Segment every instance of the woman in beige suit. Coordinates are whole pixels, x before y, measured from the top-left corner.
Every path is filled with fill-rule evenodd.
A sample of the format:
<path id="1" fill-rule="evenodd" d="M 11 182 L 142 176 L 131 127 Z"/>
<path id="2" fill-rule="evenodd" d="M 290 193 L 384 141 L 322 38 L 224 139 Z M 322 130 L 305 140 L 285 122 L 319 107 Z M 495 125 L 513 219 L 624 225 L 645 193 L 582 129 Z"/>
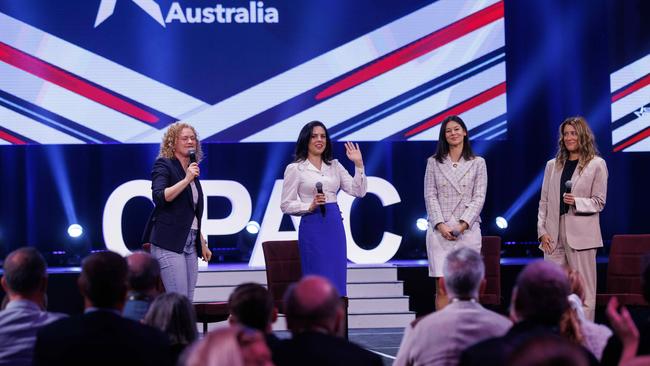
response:
<path id="1" fill-rule="evenodd" d="M 604 209 L 606 198 L 608 173 L 605 161 L 599 157 L 593 134 L 584 117 L 569 117 L 559 127 L 559 146 L 556 158 L 548 161 L 545 170 L 539 205 L 537 226 L 540 245 L 546 259 L 568 267 L 580 273 L 583 279 L 585 296 L 584 307 L 586 318 L 593 321 L 594 317 L 596 290 L 596 250 L 603 245 L 599 222 L 599 212 Z"/>
<path id="2" fill-rule="evenodd" d="M 436 153 L 428 159 L 424 182 L 424 195 L 428 218 L 428 227 L 426 241 L 429 266 L 429 276 L 436 278 L 436 309 L 440 309 L 446 305 L 448 299 L 440 283 L 443 262 L 448 253 L 462 246 L 469 247 L 479 252 L 481 248 L 480 214 L 485 200 L 487 185 L 486 165 L 484 159 L 474 155 L 470 145 L 466 125 L 459 116 L 446 117 L 441 126 Z"/>

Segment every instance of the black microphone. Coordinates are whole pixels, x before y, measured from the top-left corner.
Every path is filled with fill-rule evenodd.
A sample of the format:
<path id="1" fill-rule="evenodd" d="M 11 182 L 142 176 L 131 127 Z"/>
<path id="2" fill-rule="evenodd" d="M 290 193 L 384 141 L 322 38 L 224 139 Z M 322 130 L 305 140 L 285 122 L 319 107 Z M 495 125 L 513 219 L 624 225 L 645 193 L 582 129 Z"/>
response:
<path id="1" fill-rule="evenodd" d="M 571 194 L 572 186 L 573 184 L 571 180 L 569 180 L 565 182 L 565 193 Z M 564 203 L 566 207 L 567 213 L 569 210 L 569 205 L 565 203 Z"/>
<path id="2" fill-rule="evenodd" d="M 190 165 L 191 163 L 195 163 L 197 162 L 196 157 L 196 153 L 194 149 L 190 149 L 189 151 L 189 155 Z"/>
<path id="3" fill-rule="evenodd" d="M 315 185 L 316 189 L 318 194 L 323 194 L 322 184 L 321 182 L 317 182 Z M 326 212 L 326 209 L 324 205 L 319 205 L 322 216 L 324 217 Z"/>

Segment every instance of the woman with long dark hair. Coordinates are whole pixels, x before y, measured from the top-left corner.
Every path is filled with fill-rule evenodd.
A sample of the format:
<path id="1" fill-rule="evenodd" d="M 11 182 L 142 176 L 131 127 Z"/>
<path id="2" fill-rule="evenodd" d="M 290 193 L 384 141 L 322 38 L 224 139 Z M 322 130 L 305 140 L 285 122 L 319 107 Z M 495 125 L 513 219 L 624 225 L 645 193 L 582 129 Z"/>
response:
<path id="1" fill-rule="evenodd" d="M 480 252 L 481 246 L 480 214 L 485 200 L 487 185 L 487 173 L 484 159 L 474 155 L 469 142 L 467 127 L 460 117 L 453 115 L 446 118 L 441 125 L 436 153 L 428 159 L 424 182 L 424 195 L 428 218 L 428 227 L 426 241 L 429 266 L 429 276 L 436 278 L 436 310 L 444 307 L 448 300 L 440 281 L 443 276 L 442 266 L 448 253 L 461 246 L 469 247 Z"/>
<path id="2" fill-rule="evenodd" d="M 603 209 L 606 201 L 608 172 L 605 161 L 599 156 L 593 133 L 583 117 L 569 117 L 559 127 L 558 150 L 555 158 L 547 162 L 545 170 L 538 210 L 538 220 L 537 225 L 540 247 L 544 253 L 544 258 L 581 273 L 585 295 L 584 304 L 585 315 L 588 320 L 594 320 L 596 291 L 596 250 L 603 245 L 599 221 L 599 214 Z"/>
<path id="3" fill-rule="evenodd" d="M 305 125 L 300 132 L 296 145 L 294 162 L 288 165 L 285 170 L 281 202 L 281 211 L 286 214 L 301 216 L 299 231 L 299 245 L 303 275 L 317 274 L 328 278 L 342 295 L 346 295 L 346 272 L 347 268 L 346 239 L 340 211 L 337 202 L 337 192 L 341 189 L 354 197 L 363 197 L 367 190 L 367 181 L 364 171 L 362 155 L 358 145 L 350 142 L 345 142 L 346 156 L 355 164 L 355 174 L 353 178 L 339 161 L 332 158 L 332 147 L 329 135 L 324 124 L 318 121 L 314 121 Z"/>

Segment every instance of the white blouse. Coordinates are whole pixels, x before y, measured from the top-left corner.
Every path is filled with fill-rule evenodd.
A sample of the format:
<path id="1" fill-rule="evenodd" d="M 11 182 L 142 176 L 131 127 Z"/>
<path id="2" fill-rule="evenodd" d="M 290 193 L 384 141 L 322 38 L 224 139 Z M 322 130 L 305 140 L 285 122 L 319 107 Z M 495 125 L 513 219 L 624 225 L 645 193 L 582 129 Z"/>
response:
<path id="1" fill-rule="evenodd" d="M 315 186 L 317 182 L 321 182 L 323 186 L 323 192 L 326 198 L 326 203 L 332 203 L 337 201 L 337 192 L 340 189 L 353 196 L 358 197 L 363 197 L 367 191 L 367 181 L 363 168 L 355 168 L 355 174 L 353 178 L 337 159 L 333 159 L 330 165 L 323 163 L 320 171 L 308 160 L 289 164 L 285 170 L 281 201 L 281 209 L 283 213 L 293 215 L 304 215 L 310 213 L 309 208 L 317 191 Z"/>

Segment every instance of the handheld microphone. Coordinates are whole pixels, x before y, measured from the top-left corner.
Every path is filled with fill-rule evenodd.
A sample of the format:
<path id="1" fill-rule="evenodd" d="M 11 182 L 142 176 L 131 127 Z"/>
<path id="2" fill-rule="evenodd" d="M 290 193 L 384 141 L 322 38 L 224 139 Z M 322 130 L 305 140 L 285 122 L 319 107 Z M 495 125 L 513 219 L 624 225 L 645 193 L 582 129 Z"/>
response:
<path id="1" fill-rule="evenodd" d="M 565 182 L 565 195 L 566 193 L 570 194 L 572 189 L 572 186 L 573 184 L 571 180 L 569 180 Z M 562 203 L 565 205 L 567 212 L 569 211 L 569 205 L 565 203 Z"/>
<path id="2" fill-rule="evenodd" d="M 457 229 L 453 229 L 451 233 L 453 235 L 451 236 L 458 237 L 460 235 L 460 231 Z"/>
<path id="3" fill-rule="evenodd" d="M 191 163 L 195 163 L 197 162 L 196 157 L 196 153 L 194 149 L 190 149 L 189 152 L 189 159 L 191 165 Z"/>
<path id="4" fill-rule="evenodd" d="M 321 182 L 317 182 L 315 185 L 318 194 L 323 194 L 322 184 Z M 326 212 L 326 209 L 324 205 L 319 205 L 322 216 L 324 217 Z"/>

